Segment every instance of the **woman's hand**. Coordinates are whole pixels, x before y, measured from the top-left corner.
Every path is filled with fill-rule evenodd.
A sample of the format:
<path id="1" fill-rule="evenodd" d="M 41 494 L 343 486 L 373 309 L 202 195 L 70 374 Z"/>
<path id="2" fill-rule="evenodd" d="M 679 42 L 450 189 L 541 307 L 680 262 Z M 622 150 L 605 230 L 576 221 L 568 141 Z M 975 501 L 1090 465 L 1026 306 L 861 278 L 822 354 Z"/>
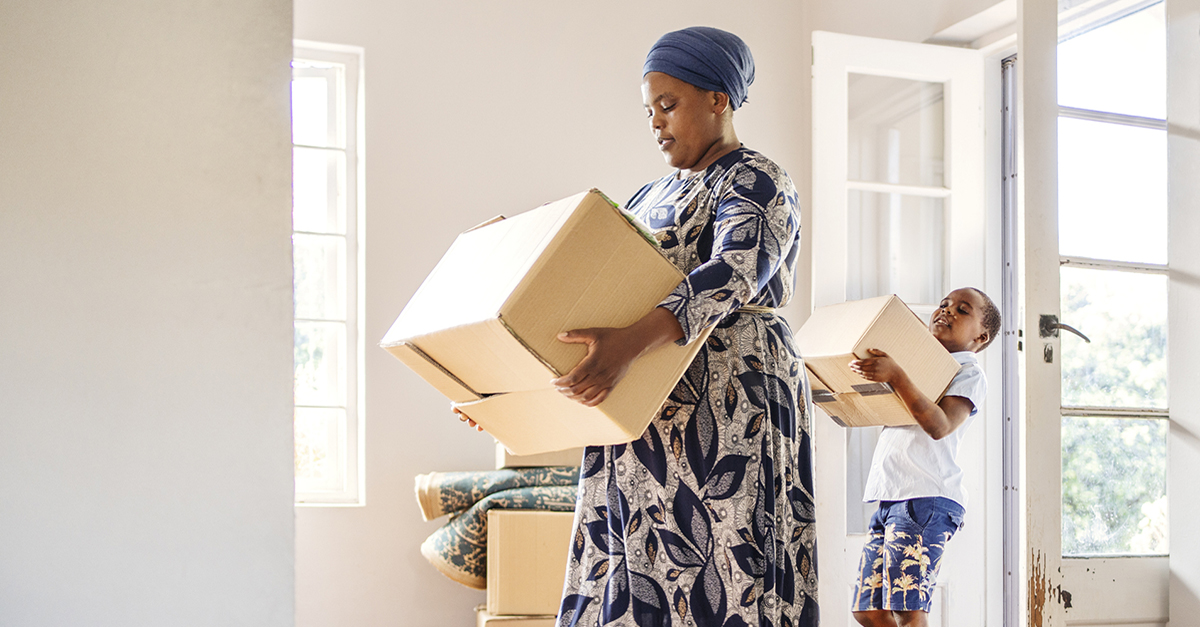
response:
<path id="1" fill-rule="evenodd" d="M 899 380 L 903 372 L 897 363 L 885 352 L 877 349 L 868 349 L 868 353 L 875 357 L 865 359 L 850 361 L 849 366 L 852 371 L 870 381 L 885 383 L 894 383 Z"/>
<path id="2" fill-rule="evenodd" d="M 569 331 L 559 334 L 558 339 L 566 343 L 586 344 L 588 354 L 567 374 L 551 381 L 557 390 L 569 398 L 589 407 L 593 407 L 604 401 L 615 386 L 627 373 L 634 360 L 640 355 L 641 349 L 635 345 L 628 328 L 590 328 Z"/>
<path id="3" fill-rule="evenodd" d="M 458 414 L 458 419 L 470 426 L 474 426 L 476 431 L 481 431 L 485 429 L 474 422 L 466 413 L 463 413 L 457 405 L 450 403 L 450 411 Z"/>
<path id="4" fill-rule="evenodd" d="M 589 407 L 593 407 L 604 401 L 616 385 L 624 378 L 633 362 L 640 356 L 657 347 L 684 338 L 684 332 L 674 314 L 663 308 L 657 307 L 632 325 L 622 328 L 592 328 L 572 330 L 559 334 L 558 340 L 568 343 L 586 344 L 588 354 L 567 374 L 550 382 L 567 397 Z"/>

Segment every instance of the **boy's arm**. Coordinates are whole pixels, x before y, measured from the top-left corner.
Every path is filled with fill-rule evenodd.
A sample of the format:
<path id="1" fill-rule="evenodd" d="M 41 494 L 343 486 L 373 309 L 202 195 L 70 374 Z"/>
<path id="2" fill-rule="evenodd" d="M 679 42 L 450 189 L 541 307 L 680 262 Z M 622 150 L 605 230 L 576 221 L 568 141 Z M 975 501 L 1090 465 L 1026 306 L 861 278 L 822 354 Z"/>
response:
<path id="1" fill-rule="evenodd" d="M 892 358 L 882 351 L 875 349 L 869 349 L 869 353 L 875 357 L 850 362 L 850 368 L 865 379 L 872 381 L 890 384 L 899 397 L 922 428 L 933 439 L 938 440 L 947 436 L 963 424 L 973 408 L 972 402 L 965 397 L 957 396 L 946 396 L 936 404 L 915 387 L 908 375 Z"/>

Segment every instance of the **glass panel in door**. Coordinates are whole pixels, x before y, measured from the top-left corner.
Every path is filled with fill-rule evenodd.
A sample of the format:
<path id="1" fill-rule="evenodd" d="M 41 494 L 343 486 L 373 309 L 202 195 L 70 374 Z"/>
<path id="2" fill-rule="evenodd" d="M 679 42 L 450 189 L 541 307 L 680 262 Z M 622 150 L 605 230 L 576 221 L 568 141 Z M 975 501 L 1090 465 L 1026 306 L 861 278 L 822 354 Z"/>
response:
<path id="1" fill-rule="evenodd" d="M 944 147 L 945 125 L 943 84 L 890 77 L 851 73 L 848 77 L 848 180 L 915 186 L 942 187 L 944 182 Z"/>

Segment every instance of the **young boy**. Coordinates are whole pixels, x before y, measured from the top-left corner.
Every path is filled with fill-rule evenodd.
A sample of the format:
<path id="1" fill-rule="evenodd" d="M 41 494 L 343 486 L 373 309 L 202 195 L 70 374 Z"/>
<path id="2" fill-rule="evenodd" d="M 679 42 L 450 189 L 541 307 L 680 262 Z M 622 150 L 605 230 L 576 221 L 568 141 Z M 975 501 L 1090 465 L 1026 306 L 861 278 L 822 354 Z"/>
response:
<path id="1" fill-rule="evenodd" d="M 902 368 L 884 352 L 870 349 L 871 358 L 853 361 L 849 367 L 867 380 L 890 384 L 919 425 L 884 428 L 878 442 L 866 484 L 864 502 L 880 501 L 870 525 L 870 538 L 864 546 L 852 609 L 855 619 L 865 627 L 925 626 L 944 546 L 962 524 L 967 495 L 962 485 L 963 472 L 956 461 L 961 436 L 986 397 L 987 380 L 974 354 L 986 348 L 1000 332 L 1000 313 L 989 297 L 976 288 L 960 288 L 946 296 L 931 317 L 928 330 L 962 366 L 938 404 L 916 389 Z"/>

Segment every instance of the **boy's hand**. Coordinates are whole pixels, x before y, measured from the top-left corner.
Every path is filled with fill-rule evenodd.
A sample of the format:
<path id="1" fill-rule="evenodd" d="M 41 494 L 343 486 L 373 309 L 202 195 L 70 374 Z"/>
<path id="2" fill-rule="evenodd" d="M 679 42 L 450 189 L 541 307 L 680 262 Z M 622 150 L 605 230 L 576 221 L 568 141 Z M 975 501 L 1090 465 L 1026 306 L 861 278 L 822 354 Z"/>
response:
<path id="1" fill-rule="evenodd" d="M 918 390 L 898 363 L 884 352 L 877 349 L 867 349 L 872 358 L 851 361 L 849 365 L 852 371 L 870 381 L 890 384 L 921 428 L 934 440 L 938 440 L 951 433 L 961 425 L 969 415 L 973 406 L 970 401 L 962 397 L 950 396 L 944 397 L 940 403 L 935 403 Z"/>
<path id="2" fill-rule="evenodd" d="M 885 383 L 894 383 L 901 377 L 903 372 L 899 365 L 886 353 L 877 349 L 868 349 L 868 353 L 875 357 L 852 361 L 848 364 L 852 371 L 870 381 Z"/>

